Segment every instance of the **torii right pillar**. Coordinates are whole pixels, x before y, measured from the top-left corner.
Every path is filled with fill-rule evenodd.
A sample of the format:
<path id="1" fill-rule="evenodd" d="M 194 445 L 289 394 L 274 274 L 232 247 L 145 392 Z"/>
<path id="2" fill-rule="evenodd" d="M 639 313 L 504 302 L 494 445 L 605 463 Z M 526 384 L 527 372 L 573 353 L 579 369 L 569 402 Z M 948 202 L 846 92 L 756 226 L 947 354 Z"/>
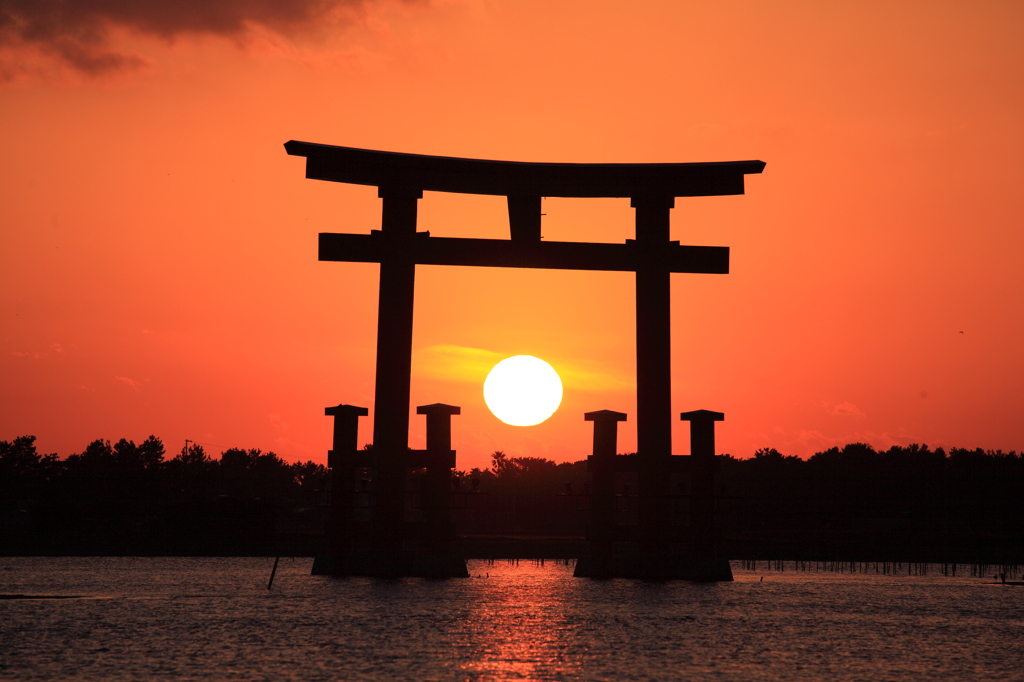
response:
<path id="1" fill-rule="evenodd" d="M 733 580 L 728 560 L 718 557 L 714 513 L 715 502 L 714 481 L 717 466 L 714 443 L 714 422 L 724 420 L 724 414 L 705 410 L 683 413 L 680 418 L 691 423 L 691 456 L 689 460 L 691 487 L 689 552 L 682 562 L 672 549 L 674 539 L 666 501 L 672 496 L 670 471 L 677 470 L 682 462 L 672 455 L 671 312 L 670 270 L 660 255 L 675 242 L 670 241 L 670 215 L 675 201 L 673 196 L 653 194 L 632 197 L 631 206 L 635 209 L 636 247 L 645 255 L 636 273 L 637 433 L 638 533 L 641 574 L 653 577 L 682 577 L 701 580 Z"/>
<path id="2" fill-rule="evenodd" d="M 636 272 L 637 428 L 638 539 L 640 556 L 660 557 L 666 554 L 666 538 L 661 501 L 669 495 L 668 466 L 672 451 L 671 368 L 671 328 L 670 271 L 660 256 L 666 246 L 670 244 L 670 213 L 674 205 L 674 196 L 640 196 L 631 198 L 631 204 L 636 212 L 636 247 L 645 254 Z"/>

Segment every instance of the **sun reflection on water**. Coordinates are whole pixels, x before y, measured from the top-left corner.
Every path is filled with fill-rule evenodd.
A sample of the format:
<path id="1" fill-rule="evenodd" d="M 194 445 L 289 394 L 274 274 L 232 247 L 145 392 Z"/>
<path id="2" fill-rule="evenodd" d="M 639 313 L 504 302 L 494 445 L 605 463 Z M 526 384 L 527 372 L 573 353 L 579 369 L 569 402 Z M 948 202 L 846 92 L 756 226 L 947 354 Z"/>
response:
<path id="1" fill-rule="evenodd" d="M 478 562 L 470 587 L 473 613 L 453 640 L 453 657 L 461 661 L 460 668 L 470 678 L 501 679 L 563 679 L 577 675 L 588 648 L 578 638 L 579 623 L 564 608 L 573 567 L 550 562 L 543 566 L 536 562 L 511 562 L 498 560 L 493 563 Z"/>

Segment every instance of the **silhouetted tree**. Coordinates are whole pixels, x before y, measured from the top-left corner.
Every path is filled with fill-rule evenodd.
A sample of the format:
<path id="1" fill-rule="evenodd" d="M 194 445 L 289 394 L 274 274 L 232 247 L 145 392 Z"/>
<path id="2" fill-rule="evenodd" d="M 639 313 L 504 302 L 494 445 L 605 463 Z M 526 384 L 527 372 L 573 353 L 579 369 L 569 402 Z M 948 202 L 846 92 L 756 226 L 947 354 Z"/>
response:
<path id="1" fill-rule="evenodd" d="M 36 436 L 22 436 L 10 441 L 0 441 L 0 490 L 5 497 L 11 495 L 16 491 L 28 491 L 50 482 L 59 474 L 63 467 L 56 454 L 39 455 L 35 445 Z"/>
<path id="2" fill-rule="evenodd" d="M 301 488 L 320 489 L 325 486 L 328 475 L 328 470 L 326 466 L 312 461 L 305 462 L 297 462 L 291 465 L 293 479 Z"/>
<path id="3" fill-rule="evenodd" d="M 42 511 L 52 507 L 50 502 L 55 492 L 63 466 L 55 454 L 39 455 L 36 448 L 34 436 L 20 436 L 11 441 L 0 441 L 0 534 L 4 528 L 11 534 L 31 534 Z"/>
<path id="4" fill-rule="evenodd" d="M 863 442 L 823 450 L 805 460 L 762 447 L 748 459 L 720 456 L 720 524 L 734 556 L 807 558 L 977 560 L 983 557 L 1023 560 L 1024 520 L 1019 503 L 1024 497 L 1024 459 L 1018 453 L 956 448 L 946 451 L 919 444 L 877 450 Z M 273 452 L 231 447 L 212 460 L 200 445 L 191 445 L 166 462 L 163 444 L 153 435 L 142 442 L 97 440 L 64 460 L 37 453 L 34 436 L 0 442 L 0 551 L 262 553 L 284 533 L 315 535 L 322 526 L 327 468 L 314 462 L 289 464 Z M 490 468 L 455 471 L 460 519 L 470 533 L 582 533 L 586 522 L 585 501 L 589 476 L 585 461 L 558 464 L 541 457 L 513 457 L 499 450 L 492 454 Z"/>

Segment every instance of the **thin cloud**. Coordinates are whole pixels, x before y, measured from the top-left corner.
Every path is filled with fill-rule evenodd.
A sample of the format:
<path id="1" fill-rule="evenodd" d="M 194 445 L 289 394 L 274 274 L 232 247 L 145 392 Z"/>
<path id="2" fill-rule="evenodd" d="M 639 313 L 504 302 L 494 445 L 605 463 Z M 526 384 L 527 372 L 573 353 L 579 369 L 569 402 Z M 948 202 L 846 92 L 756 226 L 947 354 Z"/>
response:
<path id="1" fill-rule="evenodd" d="M 180 37 L 209 35 L 240 41 L 254 30 L 268 31 L 281 36 L 294 36 L 320 26 L 357 22 L 374 0 L 0 0 L 0 48 L 5 48 L 6 55 L 0 54 L 0 74 L 10 79 L 18 69 L 9 59 L 11 51 L 26 48 L 37 51 L 84 75 L 95 76 L 138 68 L 150 62 L 145 56 L 123 50 L 114 44 L 117 31 L 122 30 L 172 41 Z"/>
<path id="2" fill-rule="evenodd" d="M 122 376 L 116 376 L 115 379 L 129 386 L 137 392 L 141 391 L 140 390 L 138 383 L 132 379 L 128 377 Z"/>
<path id="3" fill-rule="evenodd" d="M 44 350 L 20 351 L 11 351 L 11 355 L 21 358 L 29 358 L 37 360 L 54 355 L 62 355 L 65 351 L 64 347 L 59 343 L 54 342 L 48 346 L 48 349 Z"/>
<path id="4" fill-rule="evenodd" d="M 414 368 L 417 374 L 431 378 L 463 382 L 477 382 L 482 383 L 493 366 L 508 355 L 489 350 L 451 345 L 436 345 L 424 349 L 416 353 Z"/>
<path id="5" fill-rule="evenodd" d="M 830 414 L 838 416 L 864 417 L 865 413 L 856 406 L 849 402 L 845 401 L 844 402 L 836 404 L 831 407 Z"/>
<path id="6" fill-rule="evenodd" d="M 414 370 L 417 375 L 429 378 L 482 384 L 493 367 L 511 354 L 483 349 L 450 345 L 436 345 L 416 351 L 414 358 Z M 552 364 L 562 379 L 564 384 L 577 390 L 590 391 L 635 390 L 635 381 L 630 377 L 623 377 L 560 361 L 556 358 L 542 358 Z"/>

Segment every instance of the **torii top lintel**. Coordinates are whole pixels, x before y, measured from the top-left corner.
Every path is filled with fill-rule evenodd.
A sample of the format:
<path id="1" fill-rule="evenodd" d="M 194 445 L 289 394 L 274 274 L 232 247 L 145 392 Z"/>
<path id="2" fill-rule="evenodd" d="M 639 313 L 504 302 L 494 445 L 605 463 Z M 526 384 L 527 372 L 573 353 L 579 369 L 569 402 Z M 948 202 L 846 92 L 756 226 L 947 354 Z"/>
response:
<path id="1" fill-rule="evenodd" d="M 577 197 L 581 198 L 654 196 L 673 197 L 736 195 L 744 193 L 744 175 L 761 173 L 766 165 L 761 160 L 699 163 L 608 164 L 542 163 L 484 160 L 378 151 L 294 141 L 284 144 L 289 155 L 306 157 L 306 178 L 408 190 L 506 196 Z"/>

